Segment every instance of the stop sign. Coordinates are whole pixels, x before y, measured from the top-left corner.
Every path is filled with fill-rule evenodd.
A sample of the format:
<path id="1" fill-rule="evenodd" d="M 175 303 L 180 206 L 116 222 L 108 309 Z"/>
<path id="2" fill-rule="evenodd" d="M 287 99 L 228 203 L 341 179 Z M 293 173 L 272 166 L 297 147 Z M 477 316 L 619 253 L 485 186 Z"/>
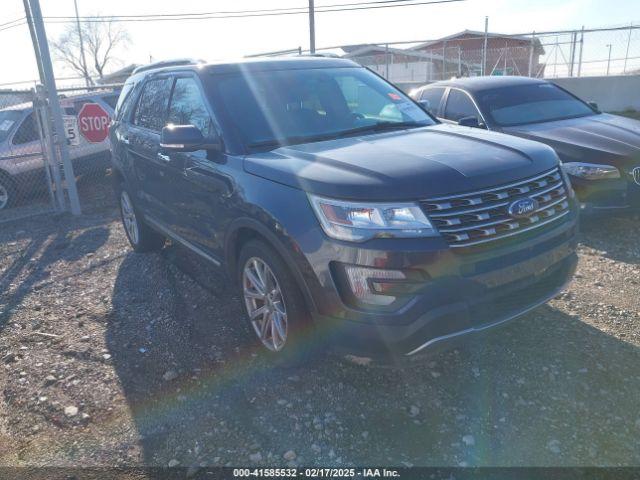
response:
<path id="1" fill-rule="evenodd" d="M 110 121 L 110 117 L 107 111 L 100 105 L 96 103 L 87 103 L 82 106 L 80 111 L 78 114 L 78 123 L 80 132 L 87 141 L 93 143 L 98 143 L 104 141 L 108 135 L 108 128 Z"/>

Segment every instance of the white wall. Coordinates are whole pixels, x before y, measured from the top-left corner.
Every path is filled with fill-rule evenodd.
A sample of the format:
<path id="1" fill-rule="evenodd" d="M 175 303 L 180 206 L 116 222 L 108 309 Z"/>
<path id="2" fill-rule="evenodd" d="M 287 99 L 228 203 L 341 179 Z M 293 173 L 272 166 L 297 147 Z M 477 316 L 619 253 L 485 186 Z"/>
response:
<path id="1" fill-rule="evenodd" d="M 564 78 L 548 79 L 552 82 L 557 84 L 586 101 L 595 101 L 602 111 L 622 111 L 631 109 L 640 111 L 640 75 L 630 75 L 626 76 L 610 76 L 596 77 Z"/>

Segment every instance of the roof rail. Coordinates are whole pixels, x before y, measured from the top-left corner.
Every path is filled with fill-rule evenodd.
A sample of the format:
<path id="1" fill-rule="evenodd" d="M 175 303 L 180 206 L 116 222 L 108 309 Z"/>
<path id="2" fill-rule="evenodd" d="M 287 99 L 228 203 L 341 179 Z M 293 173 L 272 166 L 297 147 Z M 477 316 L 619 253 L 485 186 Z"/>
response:
<path id="1" fill-rule="evenodd" d="M 195 65 L 203 63 L 207 63 L 203 60 L 199 59 L 185 58 L 169 60 L 155 62 L 135 68 L 132 73 L 132 75 L 142 72 L 160 68 L 175 66 L 191 65 Z"/>

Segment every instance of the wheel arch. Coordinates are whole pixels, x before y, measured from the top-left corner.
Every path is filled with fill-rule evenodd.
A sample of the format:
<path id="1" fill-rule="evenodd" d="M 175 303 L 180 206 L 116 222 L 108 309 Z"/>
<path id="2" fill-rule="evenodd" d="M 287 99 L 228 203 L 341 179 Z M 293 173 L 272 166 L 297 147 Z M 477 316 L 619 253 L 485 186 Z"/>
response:
<path id="1" fill-rule="evenodd" d="M 230 226 L 225 241 L 224 255 L 226 271 L 230 279 L 235 279 L 238 258 L 243 245 L 250 240 L 255 239 L 263 240 L 276 250 L 292 273 L 301 290 L 307 306 L 310 312 L 315 312 L 317 311 L 314 299 L 309 289 L 308 284 L 291 254 L 291 248 L 286 246 L 284 242 L 272 231 L 260 222 L 254 219 L 248 217 L 236 219 Z"/>

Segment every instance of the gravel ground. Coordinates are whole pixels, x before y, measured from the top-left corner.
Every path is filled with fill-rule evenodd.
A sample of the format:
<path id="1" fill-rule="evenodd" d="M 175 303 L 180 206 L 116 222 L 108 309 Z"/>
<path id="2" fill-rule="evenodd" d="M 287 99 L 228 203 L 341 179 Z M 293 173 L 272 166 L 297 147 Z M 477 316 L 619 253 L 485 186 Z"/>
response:
<path id="1" fill-rule="evenodd" d="M 0 227 L 0 465 L 167 466 L 290 464 L 302 465 L 481 466 L 640 465 L 640 245 L 637 240 L 639 219 L 607 217 L 584 225 L 578 274 L 570 288 L 551 302 L 504 328 L 481 337 L 471 347 L 436 355 L 401 369 L 357 365 L 332 355 L 307 369 L 271 370 L 247 342 L 238 298 L 222 276 L 179 247 L 170 245 L 159 254 L 138 255 L 130 252 L 114 207 L 107 205 L 81 217 L 41 217 Z"/>

